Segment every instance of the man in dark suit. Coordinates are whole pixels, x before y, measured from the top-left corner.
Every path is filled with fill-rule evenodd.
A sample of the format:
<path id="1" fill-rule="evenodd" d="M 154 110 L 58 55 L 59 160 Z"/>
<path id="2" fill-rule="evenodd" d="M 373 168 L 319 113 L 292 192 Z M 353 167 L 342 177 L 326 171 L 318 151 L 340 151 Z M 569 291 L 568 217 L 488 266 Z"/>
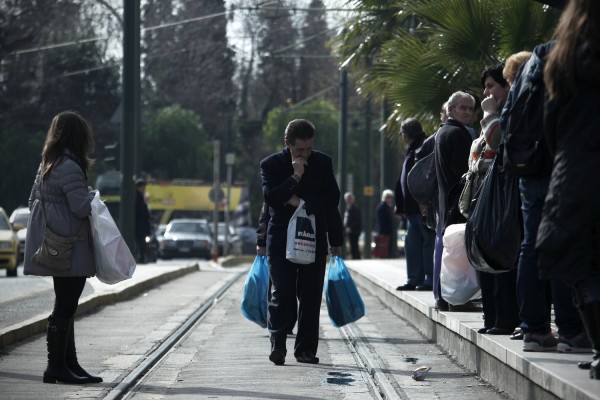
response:
<path id="1" fill-rule="evenodd" d="M 344 226 L 345 234 L 349 240 L 352 259 L 361 259 L 358 240 L 362 229 L 362 221 L 360 209 L 358 207 L 355 203 L 355 199 L 353 194 L 349 192 L 344 194 L 344 198 L 346 206 L 344 217 Z"/>
<path id="2" fill-rule="evenodd" d="M 465 92 L 459 91 L 452 94 L 447 102 L 447 120 L 438 131 L 436 135 L 434 151 L 439 194 L 439 208 L 437 233 L 442 235 L 446 227 L 452 224 L 467 222 L 458 207 L 458 201 L 464 185 L 460 183 L 462 177 L 468 170 L 468 160 L 472 141 L 471 136 L 465 126 L 471 121 L 475 101 L 474 97 Z M 433 277 L 434 293 L 437 308 L 444 310 L 448 308 L 447 303 L 440 297 L 439 281 L 440 271 L 436 263 Z"/>
<path id="3" fill-rule="evenodd" d="M 318 346 L 319 318 L 325 271 L 326 257 L 328 251 L 327 234 L 327 210 L 336 208 L 339 202 L 340 191 L 333 172 L 332 157 L 313 149 L 315 137 L 315 128 L 311 122 L 301 119 L 290 121 L 286 129 L 284 139 L 286 148 L 262 160 L 260 164 L 264 198 L 269 208 L 270 219 L 268 223 L 266 243 L 272 289 L 268 309 L 268 326 L 271 344 L 271 353 L 269 358 L 276 366 L 285 364 L 286 348 L 286 333 L 294 318 L 296 305 L 298 304 L 298 328 L 294 349 L 294 356 L 298 362 L 315 363 L 320 362 L 316 354 Z M 316 231 L 316 257 L 314 263 L 302 265 L 291 262 L 286 259 L 287 226 L 300 200 L 304 200 L 307 213 L 315 215 Z M 334 237 L 342 237 L 342 224 L 338 222 L 337 227 L 329 226 L 329 236 L 333 246 Z M 331 254 L 341 255 L 341 246 L 331 247 Z"/>

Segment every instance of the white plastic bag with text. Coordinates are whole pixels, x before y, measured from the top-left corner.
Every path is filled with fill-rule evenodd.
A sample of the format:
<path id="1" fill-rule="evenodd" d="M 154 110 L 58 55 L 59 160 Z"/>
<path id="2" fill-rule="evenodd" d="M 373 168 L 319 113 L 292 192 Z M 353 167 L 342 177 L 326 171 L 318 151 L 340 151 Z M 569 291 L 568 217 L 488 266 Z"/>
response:
<path id="1" fill-rule="evenodd" d="M 300 264 L 310 264 L 315 261 L 316 251 L 316 226 L 314 214 L 307 215 L 304 205 L 304 200 L 300 199 L 300 203 L 291 218 L 288 226 L 286 252 L 286 257 L 289 261 Z"/>

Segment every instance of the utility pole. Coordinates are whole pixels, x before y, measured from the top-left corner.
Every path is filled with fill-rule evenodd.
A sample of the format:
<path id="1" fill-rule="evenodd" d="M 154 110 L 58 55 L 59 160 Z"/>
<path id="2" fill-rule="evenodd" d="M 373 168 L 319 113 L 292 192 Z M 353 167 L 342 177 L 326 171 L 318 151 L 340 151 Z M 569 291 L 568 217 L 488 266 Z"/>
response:
<path id="1" fill-rule="evenodd" d="M 213 183 L 213 199 L 214 203 L 213 216 L 213 246 L 212 257 L 215 261 L 218 257 L 218 212 L 221 199 L 220 192 L 220 140 L 214 140 L 214 144 Z"/>
<path id="2" fill-rule="evenodd" d="M 121 133 L 120 162 L 122 175 L 119 212 L 120 230 L 123 237 L 130 249 L 134 249 L 135 201 L 135 192 L 133 176 L 137 161 L 137 152 L 136 143 L 139 130 L 140 86 L 140 0 L 124 0 L 123 25 L 124 36 L 123 41 L 123 109 Z"/>

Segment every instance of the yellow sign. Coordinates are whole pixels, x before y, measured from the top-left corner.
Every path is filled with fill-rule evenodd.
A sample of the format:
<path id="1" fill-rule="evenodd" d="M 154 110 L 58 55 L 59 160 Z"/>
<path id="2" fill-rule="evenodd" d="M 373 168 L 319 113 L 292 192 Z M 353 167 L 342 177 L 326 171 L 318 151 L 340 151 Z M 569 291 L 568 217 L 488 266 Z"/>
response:
<path id="1" fill-rule="evenodd" d="M 372 186 L 364 186 L 363 190 L 363 194 L 366 196 L 373 196 L 374 192 L 374 187 Z"/>

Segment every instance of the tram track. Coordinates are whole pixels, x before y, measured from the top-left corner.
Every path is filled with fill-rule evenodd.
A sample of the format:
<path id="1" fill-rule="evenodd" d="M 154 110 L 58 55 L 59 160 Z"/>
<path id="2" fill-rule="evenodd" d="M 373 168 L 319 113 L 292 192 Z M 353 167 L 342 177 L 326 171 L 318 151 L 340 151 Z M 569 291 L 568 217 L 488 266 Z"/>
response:
<path id="1" fill-rule="evenodd" d="M 111 389 L 103 399 L 108 400 L 119 400 L 128 398 L 134 392 L 136 387 L 152 370 L 155 366 L 159 365 L 161 360 L 180 342 L 184 339 L 189 332 L 193 329 L 210 310 L 232 287 L 236 283 L 247 273 L 245 271 L 239 273 L 232 279 L 226 282 L 222 287 L 209 297 L 176 329 L 163 340 L 161 344 L 154 349 L 129 373 L 121 380 L 121 382 Z"/>

